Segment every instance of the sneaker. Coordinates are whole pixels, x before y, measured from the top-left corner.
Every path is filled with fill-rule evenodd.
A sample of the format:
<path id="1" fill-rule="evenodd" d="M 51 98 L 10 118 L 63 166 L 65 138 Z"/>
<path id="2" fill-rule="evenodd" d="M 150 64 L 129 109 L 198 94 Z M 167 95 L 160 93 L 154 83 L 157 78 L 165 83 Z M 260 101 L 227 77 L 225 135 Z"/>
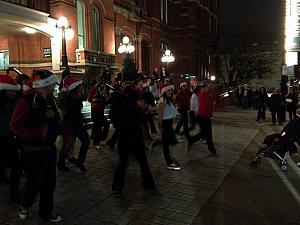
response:
<path id="1" fill-rule="evenodd" d="M 182 141 L 180 137 L 180 135 L 176 135 L 176 139 L 178 143 L 182 143 Z"/>
<path id="2" fill-rule="evenodd" d="M 121 191 L 113 191 L 113 196 L 119 198 L 121 197 Z"/>
<path id="3" fill-rule="evenodd" d="M 201 142 L 199 143 L 206 144 L 206 140 L 204 139 L 200 139 L 199 141 Z"/>
<path id="4" fill-rule="evenodd" d="M 93 147 L 96 149 L 101 149 L 101 146 L 99 145 L 94 145 Z"/>
<path id="5" fill-rule="evenodd" d="M 29 210 L 23 207 L 20 207 L 18 215 L 21 220 L 24 220 L 28 218 L 29 214 Z"/>
<path id="6" fill-rule="evenodd" d="M 54 213 L 53 212 L 51 216 L 47 218 L 43 218 L 43 220 L 44 220 L 51 223 L 57 223 L 62 221 L 64 219 L 62 217 Z"/>
<path id="7" fill-rule="evenodd" d="M 167 169 L 177 170 L 180 170 L 181 168 L 177 165 L 174 163 L 173 163 L 169 165 L 168 164 Z"/>

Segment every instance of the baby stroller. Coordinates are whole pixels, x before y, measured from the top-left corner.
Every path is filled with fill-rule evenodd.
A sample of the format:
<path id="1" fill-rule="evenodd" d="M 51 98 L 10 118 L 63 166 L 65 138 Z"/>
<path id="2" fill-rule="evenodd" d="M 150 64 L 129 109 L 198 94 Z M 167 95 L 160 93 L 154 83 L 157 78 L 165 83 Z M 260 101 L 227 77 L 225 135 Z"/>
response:
<path id="1" fill-rule="evenodd" d="M 270 158 L 275 159 L 280 161 L 280 167 L 282 171 L 287 171 L 288 167 L 287 161 L 287 157 L 288 153 L 296 153 L 297 151 L 298 143 L 297 145 L 299 135 L 300 125 L 300 120 L 296 119 L 285 126 L 281 132 L 282 133 L 277 133 L 266 136 L 254 159 L 250 161 L 250 166 L 256 168 L 261 161 L 261 155 Z"/>

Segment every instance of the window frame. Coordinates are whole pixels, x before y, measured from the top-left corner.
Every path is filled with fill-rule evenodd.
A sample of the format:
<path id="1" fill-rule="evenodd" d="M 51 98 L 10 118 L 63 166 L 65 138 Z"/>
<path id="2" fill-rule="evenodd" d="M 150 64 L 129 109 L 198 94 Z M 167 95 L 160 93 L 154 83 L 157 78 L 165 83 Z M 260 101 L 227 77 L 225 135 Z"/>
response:
<path id="1" fill-rule="evenodd" d="M 78 47 L 79 49 L 83 48 L 84 49 L 86 45 L 85 41 L 86 37 L 85 30 L 85 6 L 83 1 L 79 0 L 77 0 L 77 18 L 78 32 L 77 36 L 78 40 Z M 81 12 L 80 17 L 79 14 L 79 6 L 80 4 Z M 81 27 L 82 33 L 79 32 L 79 31 Z M 80 20 L 82 21 L 80 25 Z"/>
<path id="2" fill-rule="evenodd" d="M 91 20 L 92 32 L 92 49 L 96 51 L 100 51 L 101 50 L 100 41 L 100 28 L 101 30 L 100 23 L 100 11 L 96 6 L 92 6 Z"/>

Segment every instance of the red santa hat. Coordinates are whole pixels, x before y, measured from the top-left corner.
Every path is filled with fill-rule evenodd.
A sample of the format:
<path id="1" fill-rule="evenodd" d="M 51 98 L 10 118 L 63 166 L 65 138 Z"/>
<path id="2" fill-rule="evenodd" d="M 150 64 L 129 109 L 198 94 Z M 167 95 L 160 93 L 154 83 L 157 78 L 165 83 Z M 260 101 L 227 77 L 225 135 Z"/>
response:
<path id="1" fill-rule="evenodd" d="M 181 76 L 180 81 L 180 87 L 183 87 L 181 86 L 187 85 L 187 84 L 183 78 Z"/>
<path id="2" fill-rule="evenodd" d="M 170 83 L 163 83 L 160 85 L 161 95 L 163 95 L 166 91 L 170 90 L 174 90 L 174 85 Z"/>
<path id="3" fill-rule="evenodd" d="M 57 76 L 55 74 L 48 70 L 37 70 L 31 77 L 32 87 L 35 88 L 41 88 L 46 87 L 57 82 Z"/>
<path id="4" fill-rule="evenodd" d="M 19 91 L 21 89 L 20 85 L 17 84 L 15 80 L 8 75 L 1 74 L 0 77 L 0 91 L 2 90 Z"/>
<path id="5" fill-rule="evenodd" d="M 149 87 L 150 86 L 148 80 L 142 80 L 142 84 L 143 88 Z"/>
<path id="6" fill-rule="evenodd" d="M 78 79 L 71 75 L 69 76 L 67 76 L 63 81 L 63 86 L 62 91 L 70 91 L 74 89 L 81 84 L 82 84 L 82 80 Z"/>

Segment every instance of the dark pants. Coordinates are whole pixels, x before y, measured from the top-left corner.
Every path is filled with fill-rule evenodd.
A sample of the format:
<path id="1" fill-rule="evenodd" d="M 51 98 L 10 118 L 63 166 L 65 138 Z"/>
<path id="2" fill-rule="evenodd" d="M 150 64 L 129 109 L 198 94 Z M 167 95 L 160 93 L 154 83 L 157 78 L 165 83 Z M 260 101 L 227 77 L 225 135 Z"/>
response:
<path id="1" fill-rule="evenodd" d="M 8 136 L 2 135 L 0 137 L 1 150 L 0 151 L 0 171 L 1 175 L 5 173 L 4 172 L 6 162 L 8 162 L 8 166 L 10 167 L 10 174 L 9 178 L 10 186 L 10 194 L 11 200 L 18 200 L 19 196 L 20 176 L 20 165 L 19 148 L 19 144 L 16 138 L 12 136 Z"/>
<path id="2" fill-rule="evenodd" d="M 53 200 L 56 183 L 56 149 L 54 145 L 51 150 L 37 150 L 31 151 L 24 149 L 24 164 L 26 171 L 26 187 L 21 199 L 21 205 L 26 208 L 30 208 L 33 204 L 36 199 L 38 192 L 40 193 L 39 208 L 39 215 L 43 218 L 48 218 L 52 214 L 53 210 Z"/>
<path id="3" fill-rule="evenodd" d="M 129 157 L 131 154 L 139 163 L 139 164 L 141 172 L 143 187 L 144 190 L 152 189 L 155 188 L 155 184 L 151 173 L 149 167 L 145 151 L 143 145 L 137 146 L 132 147 L 121 143 L 120 145 L 120 142 L 118 146 L 119 152 L 119 162 L 116 169 L 112 186 L 112 190 L 121 192 L 123 189 L 125 184 L 126 168 L 128 163 Z"/>
<path id="4" fill-rule="evenodd" d="M 288 110 L 289 116 L 289 120 L 291 121 L 297 118 L 296 109 L 295 107 L 294 109 L 293 109 L 289 111 Z"/>
<path id="5" fill-rule="evenodd" d="M 276 124 L 276 117 L 277 115 L 277 120 L 278 124 L 282 124 L 282 114 L 281 110 L 275 110 L 271 112 L 272 118 L 272 123 L 275 124 Z"/>
<path id="6" fill-rule="evenodd" d="M 167 164 L 168 165 L 172 164 L 173 162 L 170 152 L 170 145 L 173 145 L 177 143 L 172 125 L 173 123 L 173 119 L 168 119 L 170 120 L 162 120 L 162 135 L 163 153 L 164 157 Z"/>
<path id="7" fill-rule="evenodd" d="M 94 138 L 93 145 L 99 145 L 100 141 L 105 141 L 107 137 L 109 130 L 110 125 L 107 119 L 104 114 L 104 109 L 100 110 L 92 110 L 91 115 L 93 122 Z"/>
<path id="8" fill-rule="evenodd" d="M 148 122 L 150 127 L 151 133 L 156 133 L 157 131 L 156 132 L 156 127 L 154 121 L 152 116 L 151 120 L 150 118 Z"/>
<path id="9" fill-rule="evenodd" d="M 216 151 L 214 146 L 212 134 L 212 123 L 210 118 L 206 118 L 198 116 L 196 117 L 196 121 L 199 126 L 201 130 L 199 133 L 194 136 L 191 136 L 189 139 L 189 143 L 192 144 L 201 139 L 206 139 L 206 141 L 209 151 L 214 152 Z"/>
<path id="10" fill-rule="evenodd" d="M 266 107 L 262 105 L 258 105 L 258 108 L 257 117 L 256 121 L 260 121 L 261 119 L 265 120 L 266 117 L 265 114 Z"/>
<path id="11" fill-rule="evenodd" d="M 65 160 L 68 155 L 69 152 L 73 145 L 74 141 L 77 137 L 81 141 L 81 145 L 79 153 L 77 160 L 78 164 L 83 165 L 85 161 L 90 142 L 88 134 L 86 128 L 80 123 L 75 124 L 75 123 L 63 121 L 63 145 L 58 161 L 58 165 L 60 166 L 64 166 L 65 164 Z"/>
<path id="12" fill-rule="evenodd" d="M 187 137 L 189 137 L 188 119 L 188 111 L 186 110 L 179 110 L 180 114 L 180 119 L 175 129 L 175 134 L 180 134 L 180 130 L 183 125 L 184 131 L 184 135 Z"/>
<path id="13" fill-rule="evenodd" d="M 118 129 L 116 128 L 113 133 L 111 137 L 107 142 L 108 145 L 112 147 L 117 143 L 118 139 Z"/>

